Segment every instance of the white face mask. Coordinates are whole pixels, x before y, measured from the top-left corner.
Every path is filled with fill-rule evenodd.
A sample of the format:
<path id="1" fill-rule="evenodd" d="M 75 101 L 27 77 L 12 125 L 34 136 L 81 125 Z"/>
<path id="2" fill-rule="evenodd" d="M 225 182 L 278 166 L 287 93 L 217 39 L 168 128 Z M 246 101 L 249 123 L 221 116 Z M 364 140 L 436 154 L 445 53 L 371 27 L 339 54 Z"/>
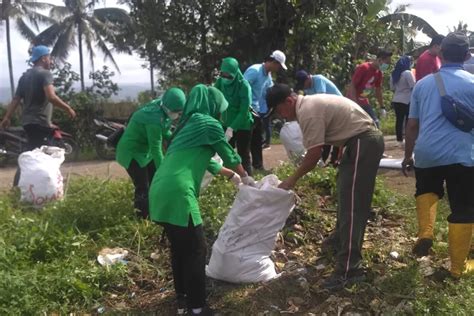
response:
<path id="1" fill-rule="evenodd" d="M 179 112 L 167 112 L 168 117 L 172 120 L 173 120 L 173 121 L 178 119 L 179 118 L 181 113 Z"/>

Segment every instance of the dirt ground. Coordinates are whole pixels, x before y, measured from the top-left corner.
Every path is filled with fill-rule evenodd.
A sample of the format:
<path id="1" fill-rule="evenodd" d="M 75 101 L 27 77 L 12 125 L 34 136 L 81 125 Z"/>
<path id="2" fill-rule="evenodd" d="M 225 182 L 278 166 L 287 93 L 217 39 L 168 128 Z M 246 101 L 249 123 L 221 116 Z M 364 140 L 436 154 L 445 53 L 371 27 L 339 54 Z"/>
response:
<path id="1" fill-rule="evenodd" d="M 125 170 L 114 161 L 103 161 L 96 160 L 92 161 L 65 163 L 62 168 L 63 177 L 92 176 L 102 178 L 122 178 L 128 176 Z M 390 188 L 402 194 L 411 195 L 414 191 L 414 176 L 404 177 L 399 170 L 380 169 L 379 174 L 383 175 L 386 183 Z M 288 160 L 283 145 L 276 144 L 271 146 L 271 148 L 263 151 L 264 161 L 264 165 L 266 169 L 270 169 L 276 167 L 282 162 Z M 0 169 L 0 191 L 8 190 L 11 186 L 13 177 L 16 169 L 13 166 Z M 403 158 L 403 149 L 396 146 L 396 142 L 393 136 L 387 136 L 385 140 L 386 149 L 385 153 L 394 158 Z"/>

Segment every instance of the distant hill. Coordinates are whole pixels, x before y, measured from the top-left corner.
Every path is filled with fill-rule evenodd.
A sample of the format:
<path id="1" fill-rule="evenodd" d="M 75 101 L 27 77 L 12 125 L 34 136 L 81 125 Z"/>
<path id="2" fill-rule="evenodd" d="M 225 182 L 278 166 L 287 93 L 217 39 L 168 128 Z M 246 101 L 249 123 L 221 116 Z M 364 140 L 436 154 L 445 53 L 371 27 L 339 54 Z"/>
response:
<path id="1" fill-rule="evenodd" d="M 112 101 L 129 100 L 127 99 L 136 100 L 139 92 L 150 89 L 150 85 L 146 83 L 138 83 L 136 84 L 119 84 L 120 89 L 117 95 L 112 97 Z M 5 105 L 11 101 L 11 97 L 10 88 L 5 86 L 1 87 L 0 85 L 0 103 Z M 76 87 L 76 91 L 78 91 L 80 87 Z"/>

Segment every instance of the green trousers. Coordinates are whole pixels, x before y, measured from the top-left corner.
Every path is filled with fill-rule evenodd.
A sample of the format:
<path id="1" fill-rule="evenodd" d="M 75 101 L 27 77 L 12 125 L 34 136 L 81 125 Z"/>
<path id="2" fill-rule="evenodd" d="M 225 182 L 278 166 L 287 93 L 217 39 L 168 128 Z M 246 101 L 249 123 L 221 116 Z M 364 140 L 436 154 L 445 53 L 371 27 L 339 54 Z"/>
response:
<path id="1" fill-rule="evenodd" d="M 335 271 L 346 278 L 352 274 L 360 272 L 361 268 L 362 260 L 361 250 L 371 205 L 374 190 L 377 171 L 384 151 L 384 140 L 381 132 L 377 130 L 365 132 L 354 137 L 347 141 L 345 145 L 345 151 L 339 167 L 339 172 L 337 182 L 338 206 L 336 229 L 336 242 L 337 248 L 336 267 Z"/>

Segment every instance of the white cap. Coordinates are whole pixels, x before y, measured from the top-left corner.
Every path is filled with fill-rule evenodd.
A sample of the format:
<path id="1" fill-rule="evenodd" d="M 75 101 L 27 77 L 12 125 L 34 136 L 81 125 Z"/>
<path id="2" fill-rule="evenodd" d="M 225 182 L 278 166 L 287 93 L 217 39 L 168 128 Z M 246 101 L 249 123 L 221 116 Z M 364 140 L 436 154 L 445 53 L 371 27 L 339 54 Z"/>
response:
<path id="1" fill-rule="evenodd" d="M 281 51 L 280 50 L 276 50 L 269 56 L 274 59 L 281 64 L 282 68 L 285 70 L 287 70 L 287 66 L 285 64 L 286 58 L 285 54 Z"/>

